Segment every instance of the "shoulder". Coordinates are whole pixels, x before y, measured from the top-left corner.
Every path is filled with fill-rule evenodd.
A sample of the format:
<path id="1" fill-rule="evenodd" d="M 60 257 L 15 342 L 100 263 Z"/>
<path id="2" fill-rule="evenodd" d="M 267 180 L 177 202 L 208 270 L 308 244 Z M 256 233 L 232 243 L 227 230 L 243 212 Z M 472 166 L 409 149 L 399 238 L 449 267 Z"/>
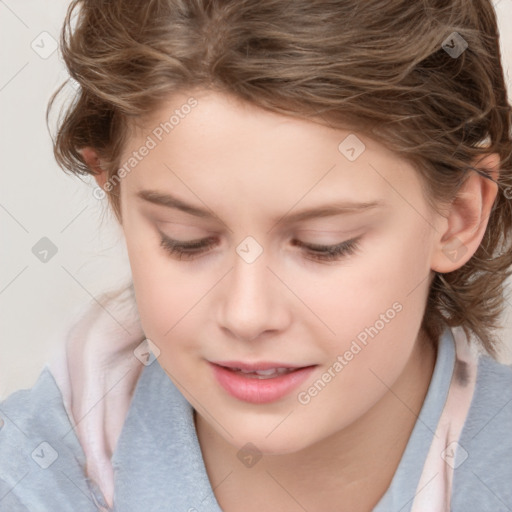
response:
<path id="1" fill-rule="evenodd" d="M 475 438 L 479 436 L 482 440 L 488 438 L 496 439 L 496 434 L 498 430 L 504 433 L 512 428 L 512 367 L 498 362 L 488 356 L 484 355 L 479 358 L 475 391 L 468 417 L 466 427 L 469 433 Z M 512 436 L 509 440 L 512 448 Z"/>
<path id="2" fill-rule="evenodd" d="M 33 388 L 19 390 L 13 393 L 0 403 L 0 462 L 0 478 L 6 478 L 6 469 L 10 475 L 13 469 L 18 473 L 27 469 L 28 463 L 27 455 L 31 456 L 32 450 L 27 453 L 28 448 L 36 449 L 36 445 L 32 446 L 37 439 L 48 439 L 54 437 L 56 426 L 58 432 L 62 430 L 62 417 L 60 407 L 62 403 L 58 390 L 49 371 L 46 367 L 39 376 Z"/>
<path id="3" fill-rule="evenodd" d="M 454 511 L 467 510 L 468 505 L 482 504 L 482 510 L 509 511 L 512 507 L 512 367 L 498 362 L 486 355 L 479 357 L 476 387 L 470 409 L 463 430 L 458 448 L 461 452 L 454 470 Z"/>
<path id="4" fill-rule="evenodd" d="M 79 505 L 79 509 L 85 511 L 92 510 L 88 489 L 83 470 L 85 460 L 83 452 L 67 415 L 60 392 L 48 368 L 45 367 L 32 388 L 20 390 L 13 393 L 0 403 L 0 510 L 22 511 L 27 510 L 57 510 L 69 499 L 69 506 Z"/>

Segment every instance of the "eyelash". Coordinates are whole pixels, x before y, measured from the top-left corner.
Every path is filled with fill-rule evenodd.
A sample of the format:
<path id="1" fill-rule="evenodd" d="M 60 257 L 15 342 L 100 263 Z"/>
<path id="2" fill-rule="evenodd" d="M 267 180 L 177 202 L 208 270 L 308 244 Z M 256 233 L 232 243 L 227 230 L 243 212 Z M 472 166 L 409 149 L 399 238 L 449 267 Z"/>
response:
<path id="1" fill-rule="evenodd" d="M 294 240 L 294 244 L 307 249 L 308 257 L 314 261 L 327 262 L 338 260 L 346 256 L 355 254 L 359 248 L 359 241 L 360 237 L 334 245 L 314 245 L 306 244 L 298 240 Z M 186 259 L 190 259 L 207 251 L 204 250 L 214 245 L 211 238 L 207 238 L 195 241 L 187 242 L 179 242 L 165 236 L 161 236 L 161 246 L 171 255 L 177 256 L 179 260 Z"/>

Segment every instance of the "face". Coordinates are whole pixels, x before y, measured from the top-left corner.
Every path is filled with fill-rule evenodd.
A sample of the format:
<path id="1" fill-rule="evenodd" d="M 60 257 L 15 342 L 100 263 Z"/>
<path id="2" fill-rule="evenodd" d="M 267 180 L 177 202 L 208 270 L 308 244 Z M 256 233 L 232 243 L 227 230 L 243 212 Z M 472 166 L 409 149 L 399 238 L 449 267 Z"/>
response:
<path id="1" fill-rule="evenodd" d="M 392 384 L 404 370 L 416 344 L 427 297 L 435 220 L 424 199 L 422 184 L 413 167 L 365 135 L 266 112 L 217 93 L 201 92 L 190 95 L 176 95 L 132 133 L 121 160 L 131 163 L 121 182 L 121 215 L 144 334 L 160 349 L 159 363 L 206 423 L 233 446 L 241 447 L 250 441 L 264 453 L 281 454 L 301 450 L 347 427 L 367 412 L 387 392 L 381 381 Z M 245 374 L 219 366 L 241 366 L 245 363 L 259 369 L 288 368 L 282 375 Z"/>

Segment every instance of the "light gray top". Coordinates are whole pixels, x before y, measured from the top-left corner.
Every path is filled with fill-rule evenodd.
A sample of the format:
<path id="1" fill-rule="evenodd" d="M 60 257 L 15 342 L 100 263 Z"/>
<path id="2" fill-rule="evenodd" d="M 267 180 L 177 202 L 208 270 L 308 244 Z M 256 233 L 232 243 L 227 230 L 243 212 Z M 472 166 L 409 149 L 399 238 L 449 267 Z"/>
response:
<path id="1" fill-rule="evenodd" d="M 221 512 L 208 479 L 194 425 L 192 408 L 156 360 L 142 370 L 112 461 L 115 473 L 115 512 Z M 16 391 L 0 404 L 0 512 L 22 512 L 97 511 L 96 500 L 101 501 L 102 495 L 84 475 L 85 457 L 63 405 L 61 393 L 49 369 L 45 367 L 32 389 Z M 512 368 L 496 362 L 488 356 L 480 356 L 474 396 L 459 442 L 468 456 L 454 471 L 451 511 L 456 512 L 512 512 Z M 373 512 L 406 512 L 410 510 L 423 467 L 449 388 L 455 361 L 455 346 L 451 331 L 447 328 L 441 336 L 434 371 L 424 403 L 391 484 Z"/>

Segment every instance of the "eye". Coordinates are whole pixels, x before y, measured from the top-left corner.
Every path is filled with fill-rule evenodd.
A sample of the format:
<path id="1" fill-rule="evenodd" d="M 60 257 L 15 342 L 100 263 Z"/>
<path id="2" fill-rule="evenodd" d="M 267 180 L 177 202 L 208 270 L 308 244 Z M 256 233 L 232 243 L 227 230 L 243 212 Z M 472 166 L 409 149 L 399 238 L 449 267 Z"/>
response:
<path id="1" fill-rule="evenodd" d="M 345 256 L 354 254 L 359 248 L 359 238 L 348 240 L 336 245 L 321 245 L 307 244 L 298 240 L 293 240 L 293 245 L 299 246 L 304 248 L 308 259 L 312 259 L 318 261 L 332 261 L 340 259 Z M 170 254 L 180 259 L 193 259 L 194 257 L 206 252 L 217 243 L 214 237 L 184 242 L 180 242 L 161 234 L 161 246 Z"/>
<path id="2" fill-rule="evenodd" d="M 348 240 L 335 245 L 316 245 L 304 243 L 298 240 L 294 240 L 294 244 L 307 249 L 308 258 L 311 259 L 321 261 L 331 261 L 338 260 L 349 255 L 355 254 L 359 248 L 359 241 L 361 237 L 359 237 L 354 239 Z"/>
<path id="3" fill-rule="evenodd" d="M 161 234 L 161 246 L 170 254 L 178 257 L 178 259 L 190 259 L 204 252 L 214 245 L 214 238 L 212 237 L 184 242 L 180 242 Z"/>

